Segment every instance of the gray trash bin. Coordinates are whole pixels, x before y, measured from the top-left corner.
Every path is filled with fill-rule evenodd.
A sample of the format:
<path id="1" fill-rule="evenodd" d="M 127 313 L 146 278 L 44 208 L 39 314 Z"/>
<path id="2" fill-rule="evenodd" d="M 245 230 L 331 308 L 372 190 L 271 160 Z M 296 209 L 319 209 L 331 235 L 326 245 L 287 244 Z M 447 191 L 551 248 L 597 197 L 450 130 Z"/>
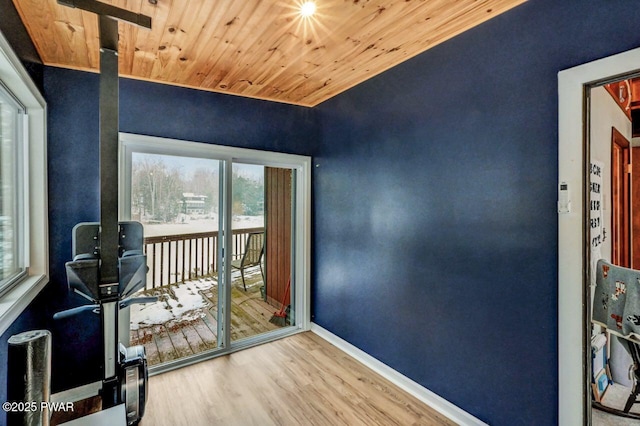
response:
<path id="1" fill-rule="evenodd" d="M 51 333 L 46 330 L 33 330 L 11 336 L 8 340 L 8 361 L 7 394 L 9 402 L 16 402 L 24 404 L 15 404 L 15 410 L 10 410 L 7 414 L 8 425 L 41 425 L 48 426 L 50 415 L 48 407 L 43 407 L 41 403 L 49 402 L 50 394 L 51 360 Z"/>

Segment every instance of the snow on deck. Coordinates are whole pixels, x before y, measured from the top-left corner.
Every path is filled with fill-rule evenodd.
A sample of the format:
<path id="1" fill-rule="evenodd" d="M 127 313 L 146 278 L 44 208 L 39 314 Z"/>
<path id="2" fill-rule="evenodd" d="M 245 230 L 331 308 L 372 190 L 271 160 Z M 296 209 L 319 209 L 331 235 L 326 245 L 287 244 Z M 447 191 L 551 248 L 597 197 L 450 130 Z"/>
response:
<path id="1" fill-rule="evenodd" d="M 158 288 L 147 292 L 148 295 L 158 296 L 159 300 L 155 303 L 131 305 L 130 330 L 137 330 L 142 327 L 148 327 L 154 325 L 165 324 L 169 322 L 175 323 L 192 321 L 205 316 L 205 310 L 212 308 L 211 303 L 202 293 L 216 287 L 217 292 L 217 278 L 208 277 Z M 256 266 L 245 270 L 245 278 L 251 282 L 250 278 L 260 274 L 260 268 Z M 240 279 L 240 271 L 233 271 L 231 275 L 232 283 Z M 258 283 L 262 283 L 261 279 Z"/>

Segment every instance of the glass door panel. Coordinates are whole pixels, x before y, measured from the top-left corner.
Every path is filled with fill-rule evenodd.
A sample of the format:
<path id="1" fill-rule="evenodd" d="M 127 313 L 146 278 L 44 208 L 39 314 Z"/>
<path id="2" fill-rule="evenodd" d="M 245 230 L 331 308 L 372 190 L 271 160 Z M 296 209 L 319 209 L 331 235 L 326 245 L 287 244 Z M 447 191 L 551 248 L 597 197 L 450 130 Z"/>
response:
<path id="1" fill-rule="evenodd" d="M 132 156 L 131 181 L 131 219 L 142 223 L 144 227 L 145 249 L 149 269 L 146 286 L 141 295 L 158 296 L 158 302 L 144 305 L 132 305 L 130 313 L 131 345 L 144 344 L 150 366 L 173 361 L 198 354 L 218 347 L 218 263 L 220 198 L 219 194 L 220 160 L 133 152 Z"/>
<path id="2" fill-rule="evenodd" d="M 234 163 L 232 177 L 232 236 L 233 240 L 231 258 L 231 317 L 230 332 L 232 341 L 248 338 L 285 327 L 292 324 L 293 310 L 291 293 L 292 221 L 293 174 L 291 169 L 269 167 L 238 163 Z"/>

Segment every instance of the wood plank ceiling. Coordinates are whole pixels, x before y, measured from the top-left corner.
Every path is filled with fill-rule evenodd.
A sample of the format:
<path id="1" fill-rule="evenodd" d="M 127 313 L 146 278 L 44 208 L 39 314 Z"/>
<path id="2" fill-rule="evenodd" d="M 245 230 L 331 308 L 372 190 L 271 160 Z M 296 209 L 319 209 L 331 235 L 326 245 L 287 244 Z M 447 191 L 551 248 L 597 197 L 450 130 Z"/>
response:
<path id="1" fill-rule="evenodd" d="M 316 0 L 317 12 L 312 18 L 302 18 L 299 13 L 300 0 L 156 0 L 103 0 L 110 4 L 152 17 L 152 31 L 120 23 L 120 76 L 305 106 L 314 106 L 424 51 L 520 4 L 527 0 Z M 98 33 L 97 19 L 94 14 L 59 5 L 53 0 L 13 0 L 16 7 L 44 63 L 48 65 L 96 72 L 99 68 Z"/>

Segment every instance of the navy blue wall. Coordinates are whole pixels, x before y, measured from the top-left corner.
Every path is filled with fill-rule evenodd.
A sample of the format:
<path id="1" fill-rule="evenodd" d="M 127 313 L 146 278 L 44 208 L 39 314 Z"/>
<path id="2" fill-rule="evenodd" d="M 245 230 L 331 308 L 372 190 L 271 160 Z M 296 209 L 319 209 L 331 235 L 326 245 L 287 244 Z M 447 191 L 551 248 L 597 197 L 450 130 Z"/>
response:
<path id="1" fill-rule="evenodd" d="M 318 106 L 324 131 L 315 159 L 315 257 L 313 303 L 316 322 L 482 420 L 494 425 L 548 425 L 557 423 L 557 151 L 557 71 L 640 46 L 638 2 L 632 1 L 532 0 Z"/>
<path id="2" fill-rule="evenodd" d="M 313 320 L 491 425 L 557 424 L 557 222 L 555 210 L 557 178 L 557 71 L 639 46 L 637 1 L 531 0 L 521 6 L 439 46 L 311 110 L 126 80 L 122 81 L 121 127 L 123 131 L 214 143 L 314 155 L 314 251 Z M 25 329 L 45 327 L 54 331 L 54 392 L 99 378 L 98 326 L 91 314 L 67 324 L 50 322 L 51 313 L 83 302 L 66 292 L 63 265 L 70 257 L 70 230 L 76 222 L 98 219 L 97 75 L 45 67 L 44 93 L 49 105 L 49 184 L 51 283 L 0 340 L 0 359 L 6 359 L 6 338 Z M 0 362 L 0 383 L 6 382 L 6 364 Z M 6 398 L 5 390 L 0 386 L 0 401 Z"/>

